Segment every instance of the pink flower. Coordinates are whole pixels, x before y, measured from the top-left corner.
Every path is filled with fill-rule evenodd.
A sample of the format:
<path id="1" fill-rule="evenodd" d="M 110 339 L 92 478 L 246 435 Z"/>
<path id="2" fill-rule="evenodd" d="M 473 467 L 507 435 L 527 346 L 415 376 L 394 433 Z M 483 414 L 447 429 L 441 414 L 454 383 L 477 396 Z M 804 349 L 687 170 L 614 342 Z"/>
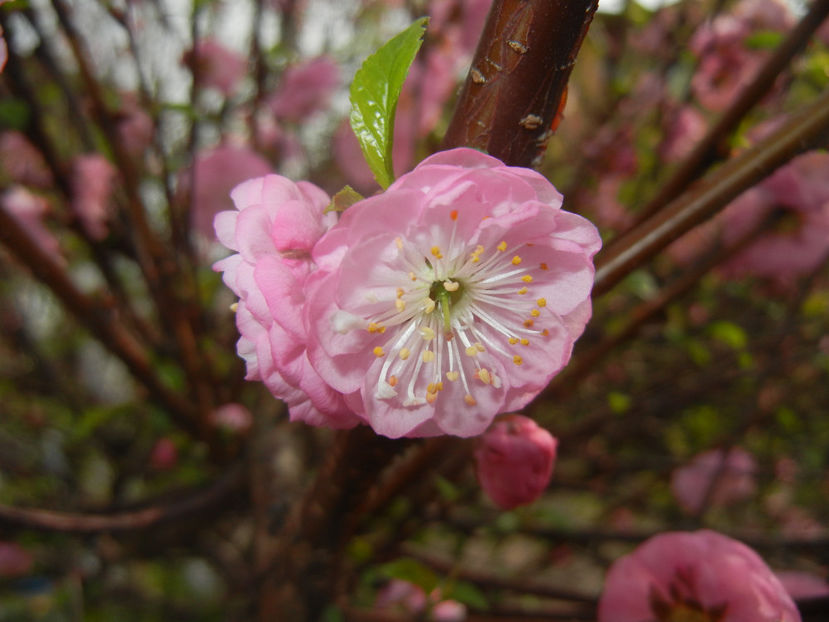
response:
<path id="1" fill-rule="evenodd" d="M 51 173 L 41 153 L 28 140 L 23 134 L 17 131 L 7 131 L 0 134 L 0 164 L 4 170 L 14 182 L 39 188 L 47 188 L 51 186 L 53 181 Z"/>
<path id="2" fill-rule="evenodd" d="M 58 240 L 43 223 L 43 218 L 50 208 L 48 201 L 42 197 L 38 196 L 19 186 L 14 186 L 0 195 L 0 205 L 15 218 L 26 231 L 35 243 L 45 252 L 50 255 L 59 263 L 63 265 L 65 262 L 60 253 L 60 245 Z"/>
<path id="3" fill-rule="evenodd" d="M 251 427 L 253 423 L 252 416 L 248 409 L 242 405 L 237 403 L 229 403 L 216 408 L 211 415 L 211 422 L 218 427 L 234 433 L 243 434 L 247 432 Z"/>
<path id="4" fill-rule="evenodd" d="M 0 579 L 5 578 L 19 577 L 27 574 L 31 571 L 34 561 L 31 554 L 18 544 L 14 542 L 0 541 Z"/>
<path id="5" fill-rule="evenodd" d="M 775 573 L 778 579 L 793 599 L 807 599 L 824 597 L 829 596 L 829 583 L 824 579 L 812 573 L 800 571 L 779 571 Z"/>
<path id="6" fill-rule="evenodd" d="M 335 62 L 329 58 L 322 56 L 288 68 L 284 73 L 280 82 L 279 87 L 270 100 L 271 109 L 277 118 L 298 122 L 307 118 L 313 113 L 325 108 L 330 97 L 339 84 L 340 80 L 339 68 Z"/>
<path id="7" fill-rule="evenodd" d="M 495 423 L 481 438 L 475 453 L 477 477 L 482 487 L 489 497 L 502 509 L 507 510 L 533 502 L 542 494 L 550 481 L 556 456 L 557 440 L 546 430 L 538 426 L 532 419 L 519 415 L 510 415 Z"/>
<path id="8" fill-rule="evenodd" d="M 245 58 L 236 52 L 228 49 L 213 39 L 203 39 L 197 43 L 195 56 L 192 50 L 188 51 L 182 59 L 183 63 L 192 69 L 194 60 L 198 63 L 198 80 L 202 86 L 214 88 L 227 97 L 233 95 L 240 81 L 246 72 L 247 64 Z"/>
<path id="9" fill-rule="evenodd" d="M 223 272 L 224 282 L 240 297 L 235 318 L 241 335 L 237 345 L 238 354 L 247 362 L 247 380 L 262 380 L 273 394 L 288 403 L 291 419 L 337 428 L 351 427 L 360 421 L 345 405 L 341 395 L 324 382 L 310 363 L 305 346 L 309 338 L 303 312 L 306 307 L 304 284 L 316 268 L 310 254 L 315 243 L 336 220 L 335 213 L 322 214 L 330 199 L 321 189 L 307 182 L 294 183 L 279 175 L 269 175 L 247 181 L 236 187 L 230 195 L 237 210 L 220 212 L 215 219 L 216 234 L 221 243 L 237 253 L 214 264 L 214 269 Z"/>
<path id="10" fill-rule="evenodd" d="M 192 221 L 194 229 L 207 238 L 214 238 L 213 220 L 217 213 L 231 208 L 230 191 L 244 180 L 266 175 L 272 171 L 270 164 L 260 155 L 244 147 L 224 145 L 200 153 L 196 160 L 195 169 L 195 191 L 192 197 Z M 190 181 L 190 169 L 181 175 L 182 188 L 188 188 Z"/>
<path id="11" fill-rule="evenodd" d="M 829 182 L 825 173 L 829 165 L 829 153 L 810 152 L 795 159 L 759 185 L 741 195 L 722 212 L 724 243 L 730 244 L 752 229 L 776 207 L 786 210 L 785 216 L 776 228 L 758 237 L 756 241 L 720 268 L 726 276 L 739 277 L 749 274 L 771 278 L 784 286 L 817 267 L 829 251 Z"/>
<path id="12" fill-rule="evenodd" d="M 101 240 L 108 234 L 107 222 L 110 210 L 109 202 L 112 191 L 113 182 L 117 172 L 113 165 L 101 155 L 97 154 L 77 156 L 74 162 L 72 183 L 73 187 L 72 209 L 80 220 L 84 228 L 93 239 Z"/>
<path id="13" fill-rule="evenodd" d="M 152 142 L 154 129 L 153 122 L 150 116 L 140 105 L 136 96 L 131 93 L 124 93 L 122 97 L 122 107 L 118 114 L 117 125 L 117 130 L 119 138 L 130 155 L 135 158 L 140 157 Z"/>
<path id="14" fill-rule="evenodd" d="M 427 596 L 422 588 L 415 584 L 401 579 L 393 579 L 379 592 L 375 601 L 375 609 L 382 611 L 391 611 L 401 614 L 416 615 L 418 620 L 422 619 L 434 622 L 462 622 L 466 619 L 467 610 L 464 604 L 454 600 L 442 600 L 442 595 L 440 589 L 436 588 Z M 427 610 L 429 614 L 425 617 L 422 616 Z"/>
<path id="15" fill-rule="evenodd" d="M 669 532 L 652 537 L 630 554 L 618 559 L 609 570 L 598 608 L 598 622 L 669 622 L 679 620 L 696 620 L 712 622 L 799 622 L 801 618 L 792 600 L 781 583 L 758 555 L 744 544 L 713 531 L 703 530 L 695 532 Z"/>
<path id="16" fill-rule="evenodd" d="M 697 514 L 707 506 L 728 505 L 750 497 L 756 490 L 755 476 L 756 464 L 752 456 L 747 452 L 739 448 L 731 448 L 726 455 L 723 450 L 711 450 L 698 455 L 688 464 L 676 470 L 672 476 L 671 488 L 681 507 L 690 514 Z"/>
<path id="17" fill-rule="evenodd" d="M 520 409 L 534 397 L 569 360 L 573 344 L 591 315 L 590 296 L 594 272 L 592 257 L 601 245 L 596 228 L 582 217 L 560 210 L 561 196 L 543 176 L 529 169 L 506 166 L 496 159 L 470 149 L 457 149 L 432 155 L 382 193 L 354 204 L 314 247 L 313 255 L 319 269 L 309 276 L 306 309 L 311 363 L 328 385 L 345 396 L 346 404 L 380 434 L 392 437 L 446 434 L 469 436 L 483 433 L 497 413 Z"/>

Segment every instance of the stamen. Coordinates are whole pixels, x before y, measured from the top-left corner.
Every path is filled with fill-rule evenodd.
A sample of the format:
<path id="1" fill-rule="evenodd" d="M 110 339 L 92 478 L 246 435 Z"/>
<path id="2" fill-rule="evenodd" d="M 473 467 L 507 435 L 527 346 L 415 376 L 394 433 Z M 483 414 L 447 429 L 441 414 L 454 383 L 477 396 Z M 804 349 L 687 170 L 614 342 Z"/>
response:
<path id="1" fill-rule="evenodd" d="M 534 320 L 532 319 L 528 319 L 523 322 L 523 325 L 528 328 L 532 327 L 534 324 Z"/>
<path id="2" fill-rule="evenodd" d="M 527 293 L 528 292 L 528 288 L 526 287 L 521 287 L 523 288 L 519 289 L 517 293 L 520 295 L 523 295 Z"/>
<path id="3" fill-rule="evenodd" d="M 406 360 L 408 359 L 410 355 L 410 351 L 408 348 L 404 347 L 399 351 L 399 358 L 402 360 Z"/>
<path id="4" fill-rule="evenodd" d="M 542 270 L 549 270 L 548 266 L 546 263 L 542 262 L 541 264 L 540 262 L 539 268 Z"/>
<path id="5" fill-rule="evenodd" d="M 403 249 L 403 243 L 401 238 L 400 237 L 396 237 L 398 238 L 395 238 L 395 243 L 398 249 L 401 250 Z"/>
<path id="6" fill-rule="evenodd" d="M 537 309 L 533 309 L 529 312 L 532 317 L 536 317 L 536 318 L 540 316 L 540 311 Z"/>
<path id="7" fill-rule="evenodd" d="M 496 247 L 498 251 L 502 252 L 506 251 L 507 247 L 507 243 L 505 241 L 501 241 Z"/>
<path id="8" fill-rule="evenodd" d="M 531 275 L 527 274 L 522 277 L 521 280 L 527 283 L 529 283 L 533 281 L 533 277 Z"/>
<path id="9" fill-rule="evenodd" d="M 459 372 L 457 371 L 447 371 L 445 375 L 448 380 L 452 382 L 457 381 L 459 377 Z"/>
<path id="10" fill-rule="evenodd" d="M 519 339 L 514 337 L 510 337 L 508 340 L 508 341 L 510 345 L 514 345 L 518 343 L 519 341 Z"/>
<path id="11" fill-rule="evenodd" d="M 485 368 L 481 368 L 477 373 L 478 379 L 485 384 L 488 385 L 492 383 L 492 377 L 489 371 Z"/>
<path id="12" fill-rule="evenodd" d="M 455 282 L 447 280 L 442 283 L 443 286 L 446 291 L 453 292 L 458 290 L 460 286 L 459 282 Z"/>
<path id="13" fill-rule="evenodd" d="M 429 341 L 435 338 L 435 332 L 431 327 L 427 326 L 421 326 L 419 331 L 424 340 Z"/>
<path id="14" fill-rule="evenodd" d="M 453 210 L 450 212 L 450 216 L 451 220 L 456 221 L 458 217 L 458 210 Z"/>
<path id="15" fill-rule="evenodd" d="M 404 311 L 406 306 L 406 302 L 399 298 L 395 300 L 395 305 L 396 309 L 400 312 Z"/>
<path id="16" fill-rule="evenodd" d="M 384 356 L 384 351 L 382 347 L 378 346 L 376 346 L 373 350 L 374 355 L 379 358 L 380 357 Z"/>
<path id="17" fill-rule="evenodd" d="M 537 301 L 537 305 L 540 307 L 545 307 L 547 303 L 545 298 L 539 298 Z"/>
<path id="18" fill-rule="evenodd" d="M 511 263 L 514 265 L 519 265 L 522 261 L 521 257 L 517 255 L 516 255 L 512 258 Z"/>
<path id="19" fill-rule="evenodd" d="M 397 385 L 398 381 L 398 380 L 397 376 L 393 375 L 389 377 L 388 383 L 391 387 L 395 387 Z"/>
<path id="20" fill-rule="evenodd" d="M 465 394 L 464 399 L 465 403 L 470 406 L 474 406 L 478 403 L 477 402 L 474 397 L 470 394 Z"/>
<path id="21" fill-rule="evenodd" d="M 436 305 L 435 301 L 430 298 L 427 297 L 425 301 L 424 307 L 424 311 L 427 315 L 428 314 L 432 313 L 434 310 Z"/>
<path id="22" fill-rule="evenodd" d="M 404 292 L 403 288 L 397 288 L 396 293 L 397 298 L 402 298 L 405 292 Z"/>
<path id="23" fill-rule="evenodd" d="M 229 308 L 231 312 L 236 313 L 238 309 L 239 305 L 239 303 L 237 302 L 232 303 Z"/>
<path id="24" fill-rule="evenodd" d="M 474 346 L 470 346 L 465 349 L 466 354 L 471 357 L 476 357 L 478 354 L 478 349 L 473 345 Z"/>
<path id="25" fill-rule="evenodd" d="M 443 256 L 439 247 L 440 246 L 432 246 L 430 251 L 433 256 L 438 259 L 444 258 L 443 257 Z"/>
<path id="26" fill-rule="evenodd" d="M 421 356 L 422 360 L 424 363 L 428 363 L 434 361 L 435 357 L 435 353 L 433 351 L 429 350 L 424 350 Z"/>
<path id="27" fill-rule="evenodd" d="M 521 356 L 516 354 L 513 358 L 513 362 L 514 364 L 519 366 L 523 364 L 523 360 Z"/>

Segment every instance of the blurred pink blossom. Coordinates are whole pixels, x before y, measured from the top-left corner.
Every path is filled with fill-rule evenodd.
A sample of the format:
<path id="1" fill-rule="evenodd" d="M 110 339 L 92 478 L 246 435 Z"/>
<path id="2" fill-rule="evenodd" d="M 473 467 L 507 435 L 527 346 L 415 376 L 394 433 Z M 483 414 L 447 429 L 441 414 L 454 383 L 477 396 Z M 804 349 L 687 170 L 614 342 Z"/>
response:
<path id="1" fill-rule="evenodd" d="M 227 403 L 217 408 L 212 412 L 211 419 L 212 423 L 217 427 L 222 428 L 231 432 L 243 434 L 251 428 L 253 421 L 252 416 L 248 409 L 242 405 L 237 403 Z"/>
<path id="2" fill-rule="evenodd" d="M 789 570 L 791 571 L 777 571 L 775 574 L 790 596 L 794 599 L 804 599 L 817 598 L 829 596 L 829 584 L 826 580 L 815 574 L 809 572 Z"/>
<path id="3" fill-rule="evenodd" d="M 747 275 L 753 275 L 770 278 L 784 286 L 817 267 L 829 251 L 829 181 L 825 172 L 829 167 L 829 154 L 821 152 L 810 152 L 795 159 L 759 185 L 741 195 L 725 209 L 721 216 L 723 242 L 729 245 L 756 226 L 776 207 L 786 210 L 782 220 L 775 228 L 759 236 L 756 241 L 721 267 L 721 272 L 727 276 L 737 278 Z"/>
<path id="4" fill-rule="evenodd" d="M 660 150 L 660 156 L 668 162 L 680 161 L 688 155 L 700 140 L 704 137 L 707 127 L 707 122 L 701 113 L 694 106 L 687 105 L 682 107 L 669 116 L 671 123 L 666 130 L 665 137 Z"/>
<path id="5" fill-rule="evenodd" d="M 754 458 L 746 451 L 736 447 L 730 449 L 727 454 L 721 449 L 712 450 L 699 454 L 689 463 L 675 470 L 672 477 L 671 487 L 674 495 L 682 508 L 690 514 L 697 514 L 707 507 L 729 505 L 746 499 L 752 496 L 756 489 L 755 475 L 757 468 Z"/>
<path id="6" fill-rule="evenodd" d="M 141 106 L 136 95 L 132 93 L 126 93 L 121 95 L 121 107 L 117 116 L 117 130 L 119 138 L 130 155 L 134 158 L 139 158 L 152 142 L 154 129 L 153 122 L 150 116 Z"/>
<path id="7" fill-rule="evenodd" d="M 436 588 L 427 596 L 423 589 L 413 583 L 399 579 L 393 579 L 382 588 L 376 598 L 374 606 L 376 610 L 392 612 L 412 616 L 419 616 L 416 618 L 434 622 L 463 622 L 467 616 L 467 608 L 461 603 L 454 600 L 443 600 L 440 590 Z"/>
<path id="8" fill-rule="evenodd" d="M 178 461 L 178 450 L 174 442 L 169 437 L 163 437 L 158 439 L 152 449 L 149 461 L 151 467 L 156 470 L 161 471 L 165 471 L 173 469 L 176 465 Z"/>
<path id="9" fill-rule="evenodd" d="M 198 76 L 199 84 L 205 87 L 212 87 L 227 97 L 233 96 L 239 83 L 245 74 L 247 67 L 247 60 L 238 53 L 229 49 L 214 39 L 207 38 L 199 41 L 196 47 L 196 54 L 191 50 L 185 53 L 182 59 L 183 63 L 192 69 L 194 60 L 198 63 Z"/>
<path id="10" fill-rule="evenodd" d="M 670 532 L 657 535 L 642 544 L 632 553 L 617 560 L 607 574 L 598 609 L 598 622 L 627 622 L 693 620 L 716 622 L 797 622 L 801 620 L 798 610 L 783 586 L 764 562 L 753 550 L 739 542 L 714 531 L 704 530 L 695 532 Z"/>
<path id="11" fill-rule="evenodd" d="M 195 172 L 195 190 L 191 195 L 192 207 L 191 217 L 194 230 L 208 239 L 214 239 L 213 220 L 218 212 L 232 208 L 230 194 L 232 189 L 245 180 L 266 175 L 272 171 L 271 165 L 260 155 L 246 147 L 227 145 L 222 145 L 202 152 L 196 157 Z M 188 168 L 179 176 L 182 190 L 189 189 L 191 178 L 191 172 Z"/>
<path id="12" fill-rule="evenodd" d="M 4 541 L 0 541 L 0 579 L 19 577 L 30 573 L 34 564 L 34 560 L 31 554 L 18 544 L 14 542 Z"/>
<path id="13" fill-rule="evenodd" d="M 72 189 L 73 193 L 72 208 L 75 214 L 80 220 L 84 228 L 91 237 L 98 240 L 103 239 L 108 233 L 107 221 L 110 215 L 110 200 L 117 171 L 113 165 L 100 154 L 89 154 L 76 157 L 73 164 Z"/>
<path id="14" fill-rule="evenodd" d="M 355 426 L 359 420 L 346 406 L 341 395 L 327 384 L 310 363 L 305 346 L 309 338 L 302 311 L 307 308 L 304 286 L 307 278 L 316 268 L 310 252 L 317 241 L 336 221 L 335 213 L 322 214 L 331 200 L 323 191 L 309 182 L 295 183 L 276 174 L 245 181 L 230 193 L 236 210 L 219 212 L 215 218 L 216 235 L 222 244 L 237 253 L 214 264 L 214 269 L 223 272 L 223 280 L 240 298 L 235 318 L 241 335 L 236 352 L 247 362 L 247 380 L 261 380 L 273 394 L 288 403 L 291 420 L 338 428 Z"/>
<path id="15" fill-rule="evenodd" d="M 329 57 L 321 56 L 287 68 L 283 74 L 277 89 L 269 101 L 272 112 L 278 119 L 298 122 L 325 108 L 331 96 L 340 83 L 340 71 L 338 65 Z"/>
<path id="16" fill-rule="evenodd" d="M 546 430 L 538 426 L 532 419 L 519 415 L 509 415 L 498 420 L 481 437 L 475 453 L 477 476 L 482 488 L 497 506 L 505 510 L 532 503 L 543 493 L 550 481 L 556 456 L 557 440 Z"/>
<path id="17" fill-rule="evenodd" d="M 377 433 L 391 437 L 449 434 L 468 437 L 482 433 L 498 413 L 521 409 L 568 362 L 573 344 L 590 316 L 590 297 L 593 275 L 592 257 L 601 244 L 596 227 L 581 217 L 561 210 L 561 196 L 545 177 L 530 169 L 508 166 L 478 151 L 461 148 L 435 154 L 398 179 L 384 192 L 361 201 L 346 210 L 338 223 L 318 241 L 312 253 L 320 269 L 310 275 L 305 313 L 309 323 L 309 356 L 317 371 Z"/>
<path id="18" fill-rule="evenodd" d="M 20 186 L 13 186 L 0 195 L 0 205 L 14 217 L 43 251 L 51 256 L 61 265 L 66 262 L 61 255 L 59 241 L 43 223 L 43 218 L 50 208 L 48 201 L 44 198 L 35 194 Z"/>
<path id="19" fill-rule="evenodd" d="M 51 186 L 53 179 L 50 171 L 40 151 L 35 148 L 22 133 L 15 131 L 7 131 L 0 134 L 0 165 L 13 182 L 39 188 L 47 188 Z"/>

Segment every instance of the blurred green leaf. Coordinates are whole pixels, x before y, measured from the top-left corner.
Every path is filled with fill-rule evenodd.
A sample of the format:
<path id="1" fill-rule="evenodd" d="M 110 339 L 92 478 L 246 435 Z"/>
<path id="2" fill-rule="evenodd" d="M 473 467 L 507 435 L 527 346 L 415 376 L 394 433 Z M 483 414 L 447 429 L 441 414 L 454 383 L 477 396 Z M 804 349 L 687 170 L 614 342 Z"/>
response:
<path id="1" fill-rule="evenodd" d="M 330 204 L 324 209 L 324 213 L 335 212 L 343 212 L 350 206 L 364 198 L 360 193 L 356 191 L 348 185 L 346 185 L 332 197 Z"/>
<path id="2" fill-rule="evenodd" d="M 455 485 L 448 480 L 438 474 L 434 479 L 437 490 L 443 499 L 449 502 L 454 502 L 459 498 L 460 493 Z"/>
<path id="3" fill-rule="evenodd" d="M 417 560 L 410 558 L 401 558 L 383 565 L 380 569 L 380 574 L 386 577 L 407 581 L 421 587 L 424 591 L 428 593 L 435 589 L 439 583 L 439 579 L 435 572 Z"/>
<path id="4" fill-rule="evenodd" d="M 23 130 L 28 123 L 30 116 L 29 107 L 21 100 L 9 97 L 0 100 L 0 126 L 8 129 Z"/>
<path id="5" fill-rule="evenodd" d="M 709 334 L 715 339 L 736 350 L 741 350 L 746 347 L 748 340 L 746 333 L 739 325 L 726 321 L 718 321 L 711 324 L 708 329 Z"/>
<path id="6" fill-rule="evenodd" d="M 783 39 L 783 33 L 775 31 L 766 30 L 750 34 L 744 41 L 745 46 L 750 49 L 758 50 L 773 49 L 778 46 Z"/>
<path id="7" fill-rule="evenodd" d="M 410 67 L 421 45 L 428 18 L 419 19 L 389 41 L 365 60 L 355 76 L 350 89 L 351 114 L 350 119 L 352 129 L 357 137 L 366 160 L 379 184 L 384 188 L 388 187 L 394 179 L 392 156 L 394 119 L 399 96 Z"/>
<path id="8" fill-rule="evenodd" d="M 608 405 L 613 413 L 622 414 L 628 411 L 631 406 L 631 399 L 629 395 L 620 392 L 612 391 L 607 396 Z"/>
<path id="9" fill-rule="evenodd" d="M 462 581 L 453 584 L 442 590 L 442 594 L 445 598 L 455 600 L 475 608 L 482 609 L 486 609 L 489 604 L 483 592 L 472 583 Z"/>

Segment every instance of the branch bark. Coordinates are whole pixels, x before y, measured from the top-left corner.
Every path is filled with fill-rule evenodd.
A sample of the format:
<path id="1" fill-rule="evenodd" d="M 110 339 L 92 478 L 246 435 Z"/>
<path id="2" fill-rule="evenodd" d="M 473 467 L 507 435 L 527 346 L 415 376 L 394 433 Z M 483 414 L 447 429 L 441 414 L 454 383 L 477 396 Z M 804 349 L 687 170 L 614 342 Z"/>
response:
<path id="1" fill-rule="evenodd" d="M 537 164 L 543 154 L 565 100 L 567 83 L 581 45 L 598 5 L 598 0 L 494 0 L 467 78 L 443 143 L 443 149 L 466 146 L 483 150 L 510 165 L 531 166 Z"/>

